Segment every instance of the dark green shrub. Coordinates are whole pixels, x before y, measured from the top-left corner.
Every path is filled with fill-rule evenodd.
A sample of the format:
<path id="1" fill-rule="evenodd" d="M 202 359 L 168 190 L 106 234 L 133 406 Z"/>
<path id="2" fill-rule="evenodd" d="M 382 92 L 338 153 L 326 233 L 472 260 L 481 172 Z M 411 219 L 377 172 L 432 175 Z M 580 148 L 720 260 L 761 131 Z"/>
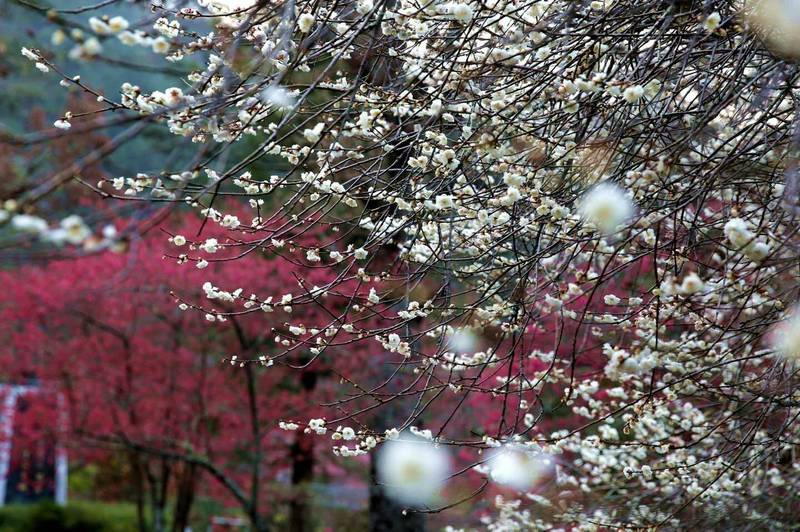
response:
<path id="1" fill-rule="evenodd" d="M 29 505 L 12 505 L 0 508 L 0 532 L 134 532 L 138 530 L 135 509 L 132 505 L 89 502 L 78 502 L 63 506 L 56 505 L 51 502 Z"/>

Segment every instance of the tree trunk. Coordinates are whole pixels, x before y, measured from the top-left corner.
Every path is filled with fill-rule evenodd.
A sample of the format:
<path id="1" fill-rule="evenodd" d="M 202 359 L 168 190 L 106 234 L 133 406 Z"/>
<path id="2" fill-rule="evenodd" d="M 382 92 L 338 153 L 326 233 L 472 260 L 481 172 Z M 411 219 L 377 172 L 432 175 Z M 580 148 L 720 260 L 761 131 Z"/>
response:
<path id="1" fill-rule="evenodd" d="M 172 532 L 182 532 L 188 527 L 191 508 L 194 500 L 197 471 L 197 467 L 193 464 L 185 464 L 179 476 L 177 491 L 175 509 L 173 519 Z"/>
<path id="2" fill-rule="evenodd" d="M 166 500 L 167 490 L 171 468 L 167 460 L 162 459 L 160 465 L 160 477 L 152 472 L 147 467 L 145 470 L 150 486 L 150 490 L 153 522 L 152 527 L 153 532 L 162 532 L 166 531 L 165 514 Z"/>
<path id="3" fill-rule="evenodd" d="M 291 448 L 292 474 L 292 495 L 289 512 L 289 532 L 307 532 L 312 530 L 312 522 L 308 519 L 311 513 L 310 502 L 309 485 L 313 478 L 314 454 L 314 436 L 299 431 L 296 439 Z M 300 374 L 300 383 L 307 399 L 310 399 L 310 395 L 316 387 L 319 375 L 314 369 L 308 369 Z"/>
<path id="4" fill-rule="evenodd" d="M 312 528 L 312 524 L 309 519 L 310 512 L 309 497 L 309 484 L 313 478 L 313 466 L 314 462 L 313 447 L 314 439 L 312 435 L 300 432 L 291 448 L 292 472 L 292 492 L 290 505 L 289 532 L 309 532 Z"/>
<path id="5" fill-rule="evenodd" d="M 378 485 L 376 475 L 375 453 L 371 453 L 370 469 L 371 477 L 369 508 L 370 532 L 425 532 L 425 514 L 410 512 L 403 516 L 403 507 L 395 503 L 391 498 L 387 497 L 382 487 Z"/>
<path id="6" fill-rule="evenodd" d="M 266 522 L 265 524 L 264 518 L 257 512 L 252 511 L 248 514 L 253 528 L 251 529 L 255 532 L 269 532 L 270 528 Z"/>
<path id="7" fill-rule="evenodd" d="M 139 532 L 147 532 L 148 529 L 145 514 L 145 490 L 142 469 L 139 458 L 134 452 L 130 452 L 130 461 L 134 477 L 136 500 L 137 520 Z"/>

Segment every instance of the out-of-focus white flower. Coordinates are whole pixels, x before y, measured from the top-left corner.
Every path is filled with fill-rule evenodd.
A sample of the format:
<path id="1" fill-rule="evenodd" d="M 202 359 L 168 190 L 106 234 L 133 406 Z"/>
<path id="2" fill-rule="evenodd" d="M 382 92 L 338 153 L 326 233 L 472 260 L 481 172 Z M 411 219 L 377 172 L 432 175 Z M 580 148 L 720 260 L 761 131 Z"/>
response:
<path id="1" fill-rule="evenodd" d="M 153 52 L 160 54 L 166 54 L 170 49 L 170 43 L 163 37 L 158 37 L 152 41 L 152 45 L 151 45 Z"/>
<path id="2" fill-rule="evenodd" d="M 297 22 L 299 30 L 303 33 L 309 33 L 311 30 L 315 22 L 315 18 L 312 14 L 308 13 L 302 13 L 298 18 Z"/>
<path id="3" fill-rule="evenodd" d="M 539 479 L 548 474 L 553 465 L 550 457 L 546 454 L 525 449 L 522 445 L 507 444 L 495 452 L 488 463 L 490 477 L 495 482 L 502 485 L 506 485 L 520 491 L 525 491 L 531 488 Z"/>
<path id="4" fill-rule="evenodd" d="M 478 337 L 469 329 L 457 329 L 448 337 L 449 348 L 458 353 L 466 353 L 474 351 L 477 345 Z"/>
<path id="5" fill-rule="evenodd" d="M 77 245 L 85 241 L 91 235 L 91 231 L 80 216 L 76 215 L 69 215 L 60 222 L 60 229 L 63 230 L 63 237 L 66 242 L 70 244 Z"/>
<path id="6" fill-rule="evenodd" d="M 60 245 L 66 243 L 74 245 L 78 245 L 83 243 L 92 235 L 91 231 L 80 216 L 76 215 L 70 215 L 62 220 L 57 228 L 48 231 L 42 234 L 43 238 L 48 241 Z"/>
<path id="7" fill-rule="evenodd" d="M 627 87 L 623 92 L 622 96 L 625 101 L 629 103 L 636 103 L 641 99 L 644 94 L 645 90 L 641 85 L 634 85 L 636 86 Z"/>
<path id="8" fill-rule="evenodd" d="M 127 30 L 129 27 L 129 23 L 124 17 L 120 16 L 115 16 L 108 21 L 108 26 L 109 30 L 113 33 L 118 33 Z"/>
<path id="9" fill-rule="evenodd" d="M 745 247 L 752 241 L 754 237 L 753 233 L 749 229 L 747 224 L 743 219 L 737 218 L 733 218 L 728 221 L 724 227 L 724 233 L 727 238 L 735 249 L 740 249 Z"/>
<path id="10" fill-rule="evenodd" d="M 454 199 L 452 195 L 442 194 L 435 197 L 435 207 L 440 210 L 444 210 L 453 208 L 455 206 Z"/>
<path id="11" fill-rule="evenodd" d="M 771 249 L 769 244 L 758 239 L 756 235 L 751 231 L 746 221 L 739 218 L 733 218 L 728 221 L 724 227 L 724 234 L 734 249 L 740 250 L 749 258 L 755 262 L 761 262 L 769 253 Z"/>
<path id="12" fill-rule="evenodd" d="M 580 202 L 579 210 L 583 218 L 592 223 L 600 230 L 605 233 L 610 233 L 620 224 L 629 219 L 634 214 L 634 207 L 628 196 L 614 184 L 604 183 L 594 187 L 585 194 Z"/>
<path id="13" fill-rule="evenodd" d="M 97 34 L 101 35 L 105 35 L 111 33 L 111 30 L 108 24 L 103 20 L 96 17 L 91 17 L 88 22 L 91 29 Z"/>
<path id="14" fill-rule="evenodd" d="M 261 98 L 265 103 L 269 103 L 278 107 L 283 108 L 291 107 L 295 102 L 295 98 L 285 89 L 279 86 L 270 86 L 262 91 Z"/>
<path id="15" fill-rule="evenodd" d="M 796 306 L 784 321 L 774 327 L 770 335 L 770 338 L 773 349 L 787 359 L 794 361 L 800 361 L 800 310 Z"/>
<path id="16" fill-rule="evenodd" d="M 644 95 L 648 97 L 648 98 L 652 98 L 656 96 L 661 89 L 662 85 L 661 81 L 658 79 L 652 79 L 643 87 L 644 91 Z"/>
<path id="17" fill-rule="evenodd" d="M 321 139 L 321 135 L 323 130 L 325 126 L 325 122 L 320 122 L 312 129 L 305 129 L 303 133 L 306 140 L 311 143 L 316 143 Z"/>
<path id="18" fill-rule="evenodd" d="M 364 15 L 368 13 L 373 9 L 374 5 L 373 0 L 358 0 L 356 4 L 356 10 L 360 15 Z"/>
<path id="19" fill-rule="evenodd" d="M 800 0 L 761 0 L 752 4 L 748 3 L 747 19 L 759 32 L 763 36 L 770 47 L 782 53 L 796 57 L 800 55 Z"/>
<path id="20" fill-rule="evenodd" d="M 20 231 L 36 234 L 44 233 L 48 228 L 47 222 L 43 219 L 36 216 L 24 214 L 19 214 L 12 217 L 11 222 L 12 227 Z"/>
<path id="21" fill-rule="evenodd" d="M 455 3 L 450 6 L 450 13 L 454 19 L 460 22 L 465 23 L 469 23 L 472 19 L 474 15 L 473 9 L 470 5 L 463 3 Z"/>
<path id="22" fill-rule="evenodd" d="M 409 506 L 422 507 L 434 502 L 437 498 L 450 472 L 449 458 L 445 450 L 438 447 L 429 441 L 408 435 L 403 435 L 398 439 L 389 441 L 383 444 L 378 455 L 377 470 L 379 483 L 383 484 L 387 495 L 401 503 Z"/>
<path id="23" fill-rule="evenodd" d="M 680 287 L 680 292 L 685 295 L 689 295 L 697 293 L 702 291 L 705 287 L 705 283 L 695 272 L 691 272 L 685 276 Z"/>
<path id="24" fill-rule="evenodd" d="M 92 57 L 99 54 L 102 50 L 102 46 L 99 40 L 95 37 L 89 37 L 81 46 L 77 47 L 80 51 L 79 55 L 81 56 Z"/>
<path id="25" fill-rule="evenodd" d="M 719 26 L 721 21 L 721 17 L 719 12 L 713 12 L 705 19 L 703 24 L 705 29 L 710 33 L 715 31 Z"/>
<path id="26" fill-rule="evenodd" d="M 212 6 L 223 12 L 227 12 L 236 11 L 248 8 L 255 4 L 255 0 L 214 0 L 209 3 L 214 5 Z"/>
<path id="27" fill-rule="evenodd" d="M 400 435 L 400 433 L 396 428 L 386 429 L 385 434 L 387 440 L 395 440 L 399 439 Z"/>
<path id="28" fill-rule="evenodd" d="M 116 36 L 123 44 L 127 46 L 131 46 L 135 45 L 142 44 L 143 40 L 141 36 L 137 33 L 129 31 L 123 31 Z"/>
<path id="29" fill-rule="evenodd" d="M 65 120 L 56 120 L 53 124 L 54 127 L 58 129 L 66 130 L 70 128 L 71 126 L 70 122 L 69 122 Z"/>
<path id="30" fill-rule="evenodd" d="M 755 262 L 761 262 L 769 253 L 771 249 L 768 243 L 757 241 L 755 241 L 746 247 L 745 252 L 748 258 Z"/>
<path id="31" fill-rule="evenodd" d="M 112 224 L 108 224 L 103 227 L 102 232 L 103 237 L 108 240 L 112 240 L 116 238 L 118 234 L 117 228 Z"/>

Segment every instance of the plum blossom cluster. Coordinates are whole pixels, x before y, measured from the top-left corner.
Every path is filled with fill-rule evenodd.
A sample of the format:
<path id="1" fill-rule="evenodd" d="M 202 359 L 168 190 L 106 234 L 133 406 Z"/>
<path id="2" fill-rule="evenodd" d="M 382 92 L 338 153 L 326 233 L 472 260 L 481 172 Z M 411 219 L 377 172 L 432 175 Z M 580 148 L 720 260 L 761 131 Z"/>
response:
<path id="1" fill-rule="evenodd" d="M 358 382 L 343 374 L 341 399 L 326 418 L 284 421 L 280 428 L 331 436 L 333 453 L 346 458 L 381 452 L 379 472 L 396 498 L 411 507 L 446 505 L 441 484 L 484 478 L 522 495 L 518 500 L 496 499 L 497 513 L 484 521 L 493 530 L 670 526 L 677 529 L 687 516 L 706 528 L 741 523 L 787 524 L 794 516 L 773 501 L 800 488 L 794 444 L 798 437 L 800 322 L 792 309 L 798 300 L 798 149 L 795 127 L 800 84 L 784 44 L 798 35 L 778 1 L 752 9 L 736 2 L 501 0 L 473 2 L 359 0 L 355 2 L 199 2 L 200 8 L 162 9 L 152 31 L 133 38 L 116 18 L 90 23 L 96 33 L 149 44 L 199 67 L 162 90 L 147 91 L 133 80 L 121 86 L 114 109 L 190 142 L 198 154 L 188 166 L 100 181 L 96 188 L 121 199 L 180 202 L 199 212 L 217 237 L 171 237 L 180 261 L 202 268 L 263 253 L 306 267 L 310 274 L 282 292 L 246 295 L 249 287 L 202 286 L 209 301 L 227 304 L 211 310 L 197 305 L 214 322 L 243 313 L 276 312 L 283 321 L 269 363 L 288 366 L 298 352 L 307 353 L 306 366 L 356 342 L 370 342 L 376 370 Z M 441 446 L 456 447 L 467 464 L 452 481 Z M 306 321 L 299 309 L 317 309 L 325 323 Z M 323 268 L 335 272 L 334 281 L 317 282 L 313 273 Z M 278 172 L 254 172 L 256 162 L 269 162 Z M 50 70 L 39 51 L 28 51 L 31 60 Z"/>
<path id="2" fill-rule="evenodd" d="M 10 213 L 5 209 L 0 209 L 0 225 L 7 225 L 8 238 L 19 241 L 28 241 L 32 240 L 41 244 L 53 246 L 69 246 L 91 251 L 102 249 L 113 248 L 117 245 L 119 236 L 115 226 L 111 224 L 102 227 L 99 234 L 95 234 L 82 217 L 76 214 L 67 215 L 53 225 L 45 219 L 32 214 L 18 213 Z"/>

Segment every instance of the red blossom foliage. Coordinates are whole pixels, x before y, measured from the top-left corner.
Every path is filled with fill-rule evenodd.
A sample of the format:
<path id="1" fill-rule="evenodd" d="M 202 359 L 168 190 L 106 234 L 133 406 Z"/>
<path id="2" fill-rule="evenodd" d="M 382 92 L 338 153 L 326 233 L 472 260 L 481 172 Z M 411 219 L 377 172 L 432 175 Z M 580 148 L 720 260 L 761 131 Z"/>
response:
<path id="1" fill-rule="evenodd" d="M 206 270 L 165 256 L 168 235 L 155 230 L 110 251 L 0 273 L 0 285 L 7 287 L 0 308 L 0 360 L 3 380 L 13 383 L 38 382 L 63 392 L 69 411 L 69 431 L 65 436 L 73 458 L 95 459 L 108 449 L 118 449 L 132 456 L 135 468 L 150 460 L 189 464 L 239 485 L 248 497 L 253 480 L 263 485 L 261 503 L 274 504 L 277 495 L 268 491 L 278 478 L 288 484 L 294 459 L 306 459 L 314 450 L 305 437 L 278 429 L 278 420 L 323 417 L 326 411 L 317 405 L 333 399 L 329 361 L 336 359 L 337 371 L 368 367 L 362 362 L 369 351 L 358 344 L 348 344 L 323 355 L 301 373 L 283 366 L 303 364 L 311 358 L 303 347 L 269 368 L 253 363 L 244 367 L 226 362 L 234 354 L 241 362 L 284 349 L 275 343 L 275 334 L 286 334 L 287 322 L 301 321 L 307 325 L 327 326 L 338 303 L 334 294 L 323 305 L 296 305 L 291 315 L 279 310 L 266 314 L 257 308 L 244 312 L 241 302 L 227 303 L 206 300 L 202 285 L 207 281 L 223 290 L 245 289 L 245 297 L 252 292 L 262 296 L 301 291 L 298 280 L 309 286 L 327 284 L 335 271 L 279 261 L 255 254 L 243 260 L 213 262 Z M 204 482 L 208 493 L 241 503 L 223 483 Z M 197 219 L 169 226 L 169 234 L 196 231 Z M 236 312 L 225 321 L 207 322 L 202 311 Z M 202 239 L 215 235 L 210 223 L 203 231 Z M 52 433 L 58 426 L 30 424 Z M 177 300 L 197 306 L 181 311 Z M 169 253 L 186 252 L 186 248 L 171 247 Z M 41 438 L 41 432 L 30 432 L 29 438 Z M 336 473 L 336 466 L 324 468 L 327 473 Z M 259 464 L 254 478 L 254 460 Z"/>

